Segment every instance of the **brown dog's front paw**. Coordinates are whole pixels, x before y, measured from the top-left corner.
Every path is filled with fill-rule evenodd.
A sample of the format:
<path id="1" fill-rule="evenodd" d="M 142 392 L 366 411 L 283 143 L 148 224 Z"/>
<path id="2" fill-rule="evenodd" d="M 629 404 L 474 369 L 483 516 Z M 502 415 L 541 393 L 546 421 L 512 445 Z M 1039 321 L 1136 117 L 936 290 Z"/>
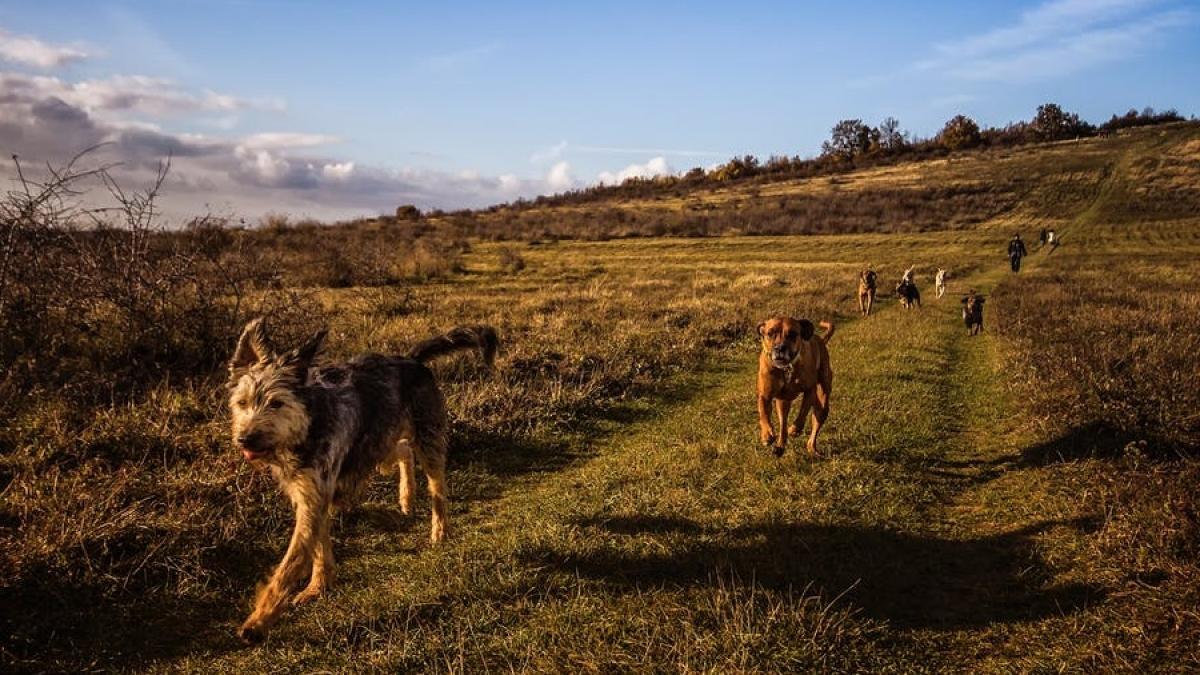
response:
<path id="1" fill-rule="evenodd" d="M 316 586 L 310 585 L 298 594 L 292 600 L 292 605 L 298 606 L 310 603 L 321 597 L 325 590 L 324 584 Z"/>
<path id="2" fill-rule="evenodd" d="M 776 438 L 774 434 L 770 432 L 762 432 L 760 435 L 760 441 L 763 446 L 770 446 L 774 443 Z"/>
<path id="3" fill-rule="evenodd" d="M 260 643 L 266 638 L 268 630 L 266 626 L 255 620 L 248 620 L 238 629 L 237 634 L 238 638 L 244 643 L 248 645 L 255 645 Z"/>
<path id="4" fill-rule="evenodd" d="M 774 457 L 782 457 L 785 452 L 785 446 L 776 445 L 773 450 Z"/>

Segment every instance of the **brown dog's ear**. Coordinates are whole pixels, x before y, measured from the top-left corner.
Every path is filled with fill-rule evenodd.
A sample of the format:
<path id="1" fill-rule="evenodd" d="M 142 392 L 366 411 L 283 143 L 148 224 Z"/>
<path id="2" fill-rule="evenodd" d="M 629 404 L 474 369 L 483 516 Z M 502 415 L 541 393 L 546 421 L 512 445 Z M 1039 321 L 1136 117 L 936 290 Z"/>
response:
<path id="1" fill-rule="evenodd" d="M 266 361 L 273 357 L 274 351 L 267 336 L 264 319 L 260 317 L 249 321 L 244 328 L 228 366 L 231 375 L 254 364 Z"/>
<path id="2" fill-rule="evenodd" d="M 767 321 L 763 321 L 758 324 L 757 328 L 757 332 L 761 337 L 765 337 L 764 331 L 766 326 L 768 322 Z"/>
<path id="3" fill-rule="evenodd" d="M 815 335 L 815 327 L 813 323 L 806 319 L 800 319 L 798 322 L 800 326 L 800 336 L 806 341 L 810 340 Z"/>

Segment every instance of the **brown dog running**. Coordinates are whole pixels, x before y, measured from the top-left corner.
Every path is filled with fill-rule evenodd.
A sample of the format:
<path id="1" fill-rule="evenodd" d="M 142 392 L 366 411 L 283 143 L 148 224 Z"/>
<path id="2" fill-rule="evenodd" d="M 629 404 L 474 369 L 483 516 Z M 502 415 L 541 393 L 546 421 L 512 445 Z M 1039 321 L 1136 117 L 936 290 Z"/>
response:
<path id="1" fill-rule="evenodd" d="M 865 269 L 859 274 L 858 297 L 860 312 L 863 316 L 869 316 L 872 308 L 876 293 L 877 273 L 870 269 Z"/>
<path id="2" fill-rule="evenodd" d="M 784 454 L 789 434 L 800 435 L 810 409 L 812 416 L 812 429 L 807 444 L 809 455 L 817 456 L 816 438 L 830 411 L 830 399 L 833 375 L 827 344 L 835 331 L 832 323 L 821 321 L 824 334 L 816 337 L 814 324 L 810 320 L 787 317 L 774 317 L 759 324 L 758 329 L 762 342 L 757 382 L 758 412 L 761 442 L 765 446 L 773 444 L 775 456 Z M 789 427 L 788 420 L 791 404 L 799 396 L 803 396 L 798 416 Z M 769 406 L 773 400 L 775 405 L 780 431 L 776 437 L 771 424 Z"/>

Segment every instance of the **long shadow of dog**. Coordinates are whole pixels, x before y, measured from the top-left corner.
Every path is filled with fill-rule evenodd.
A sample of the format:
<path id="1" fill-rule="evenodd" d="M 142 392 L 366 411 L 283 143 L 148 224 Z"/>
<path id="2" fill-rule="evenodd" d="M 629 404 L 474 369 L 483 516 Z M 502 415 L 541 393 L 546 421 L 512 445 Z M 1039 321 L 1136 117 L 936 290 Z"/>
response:
<path id="1" fill-rule="evenodd" d="M 766 523 L 725 530 L 710 530 L 685 519 L 642 516 L 582 520 L 579 525 L 629 537 L 684 534 L 696 542 L 682 551 L 665 553 L 662 546 L 642 547 L 633 540 L 594 552 L 580 553 L 541 549 L 528 554 L 529 563 L 554 566 L 558 571 L 607 582 L 615 592 L 652 587 L 678 587 L 716 583 L 718 576 L 731 574 L 767 589 L 780 590 L 809 588 L 829 599 L 840 595 L 867 617 L 887 621 L 898 627 L 956 629 L 1031 620 L 1076 612 L 1104 597 L 1103 588 L 1083 583 L 1055 584 L 1036 551 L 1035 536 L 1053 527 L 1090 528 L 1091 521 L 1047 521 L 994 536 L 963 541 L 862 526 Z"/>

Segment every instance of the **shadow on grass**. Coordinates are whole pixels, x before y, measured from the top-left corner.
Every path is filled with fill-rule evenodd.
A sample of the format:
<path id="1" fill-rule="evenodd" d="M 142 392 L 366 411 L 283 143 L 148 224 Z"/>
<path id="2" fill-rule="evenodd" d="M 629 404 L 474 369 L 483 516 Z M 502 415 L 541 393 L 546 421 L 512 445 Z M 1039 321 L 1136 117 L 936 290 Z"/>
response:
<path id="1" fill-rule="evenodd" d="M 70 672 L 121 669 L 144 667 L 151 660 L 165 660 L 196 653 L 219 655 L 242 647 L 233 637 L 233 629 L 247 609 L 253 581 L 268 569 L 275 552 L 263 546 L 217 546 L 205 554 L 206 566 L 225 587 L 194 597 L 185 597 L 174 591 L 177 584 L 166 569 L 142 571 L 123 584 L 115 580 L 112 585 L 79 583 L 64 579 L 54 571 L 32 572 L 26 577 L 35 581 L 16 587 L 0 587 L 0 606 L 5 608 L 0 624 L 0 670 L 7 672 Z M 245 587 L 234 591 L 233 579 L 247 579 Z"/>
<path id="2" fill-rule="evenodd" d="M 173 571 L 165 569 L 147 570 L 121 585 L 80 584 L 51 569 L 23 574 L 30 581 L 18 586 L 0 586 L 0 631 L 0 671 L 53 672 L 139 668 L 152 661 L 167 663 L 189 656 L 212 656 L 243 648 L 234 636 L 234 630 L 247 611 L 255 584 L 264 578 L 287 545 L 286 534 L 265 535 L 248 529 L 244 545 L 216 547 L 205 554 L 205 567 L 221 585 L 198 599 L 181 597 Z M 670 384 L 636 392 L 643 397 L 634 405 L 622 404 L 571 412 L 578 417 L 565 440 L 542 441 L 525 435 L 495 433 L 481 426 L 457 425 L 450 459 L 451 471 L 465 463 L 495 479 L 492 487 L 458 491 L 457 502 L 467 504 L 499 498 L 514 477 L 535 473 L 559 471 L 591 453 L 591 444 L 627 425 L 661 416 L 706 391 L 694 379 L 680 378 Z M 396 482 L 394 477 L 379 480 L 371 489 L 370 501 L 339 514 L 335 527 L 335 555 L 356 555 L 356 538 L 376 532 L 427 537 L 427 499 L 421 494 L 416 517 L 403 516 L 395 502 Z M 143 540 L 168 540 L 173 533 L 141 533 Z M 405 540 L 394 541 L 396 555 L 407 555 Z M 713 371 L 738 367 L 737 363 L 713 365 Z"/>
<path id="3" fill-rule="evenodd" d="M 1018 465 L 1022 467 L 1043 466 L 1092 459 L 1111 459 L 1123 457 L 1127 446 L 1133 444 L 1149 458 L 1166 460 L 1179 459 L 1183 457 L 1172 449 L 1172 444 L 1152 434 L 1122 431 L 1101 422 L 1093 422 L 1072 430 L 1052 440 L 1032 446 L 1021 451 Z"/>
<path id="4" fill-rule="evenodd" d="M 591 446 L 618 431 L 624 426 L 663 417 L 676 408 L 705 394 L 705 387 L 697 384 L 696 376 L 665 379 L 650 386 L 641 386 L 619 393 L 626 399 L 605 405 L 580 405 L 578 409 L 563 411 L 563 415 L 574 419 L 563 422 L 560 428 L 547 431 L 535 437 L 514 432 L 496 432 L 477 422 L 460 421 L 456 424 L 450 454 L 451 471 L 458 464 L 469 463 L 498 478 L 513 478 L 527 474 L 556 472 L 592 453 Z M 739 361 L 719 361 L 705 367 L 703 374 L 721 374 L 740 369 L 744 365 Z"/>
<path id="5" fill-rule="evenodd" d="M 867 527 L 767 523 L 728 530 L 708 529 L 684 519 L 643 516 L 580 521 L 581 526 L 629 536 L 690 535 L 682 547 L 677 539 L 646 547 L 631 539 L 626 546 L 582 553 L 544 549 L 528 554 L 530 564 L 554 566 L 559 572 L 608 582 L 616 591 L 711 584 L 717 572 L 730 572 L 772 591 L 811 587 L 830 599 L 845 592 L 844 601 L 858 608 L 863 615 L 905 628 L 964 629 L 992 624 L 1029 621 L 1048 616 L 1074 613 L 1104 598 L 1103 588 L 1085 584 L 1048 585 L 1049 575 L 1036 550 L 1035 536 L 1053 527 L 1092 528 L 1091 521 L 1048 521 L 1000 535 L 970 540 L 954 540 Z"/>

